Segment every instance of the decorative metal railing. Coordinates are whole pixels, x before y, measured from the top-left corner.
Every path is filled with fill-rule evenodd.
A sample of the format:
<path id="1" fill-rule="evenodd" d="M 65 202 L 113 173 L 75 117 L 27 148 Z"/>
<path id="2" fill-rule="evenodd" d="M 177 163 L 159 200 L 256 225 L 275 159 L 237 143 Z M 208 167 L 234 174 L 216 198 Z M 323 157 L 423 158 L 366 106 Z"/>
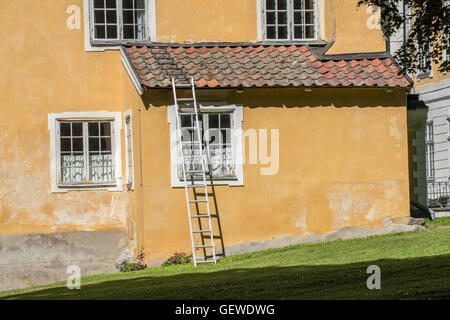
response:
<path id="1" fill-rule="evenodd" d="M 450 181 L 446 182 L 427 182 L 427 203 L 428 207 L 438 207 L 442 208 L 450 206 Z"/>

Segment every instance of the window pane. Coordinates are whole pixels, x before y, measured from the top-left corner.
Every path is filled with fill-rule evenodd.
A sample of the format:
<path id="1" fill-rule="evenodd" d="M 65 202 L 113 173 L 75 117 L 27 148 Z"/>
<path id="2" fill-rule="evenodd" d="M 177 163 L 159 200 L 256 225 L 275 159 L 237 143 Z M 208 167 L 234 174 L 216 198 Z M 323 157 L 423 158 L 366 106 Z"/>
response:
<path id="1" fill-rule="evenodd" d="M 107 152 L 111 151 L 111 138 L 101 138 L 101 151 L 109 151 Z"/>
<path id="2" fill-rule="evenodd" d="M 277 0 L 277 9 L 280 10 L 287 10 L 287 1 L 285 0 Z"/>
<path id="3" fill-rule="evenodd" d="M 221 130 L 222 136 L 222 140 L 220 141 L 224 144 L 230 144 L 231 142 L 231 130 Z"/>
<path id="4" fill-rule="evenodd" d="M 308 24 L 314 24 L 314 13 L 311 11 L 306 11 L 305 14 L 305 23 Z"/>
<path id="5" fill-rule="evenodd" d="M 287 27 L 285 26 L 282 26 L 278 27 L 278 39 L 285 39 L 289 38 L 286 36 L 288 35 L 287 32 Z"/>
<path id="6" fill-rule="evenodd" d="M 71 152 L 71 139 L 69 138 L 61 138 L 60 141 L 60 148 L 61 152 Z"/>
<path id="7" fill-rule="evenodd" d="M 106 0 L 106 8 L 116 8 L 116 0 Z"/>
<path id="8" fill-rule="evenodd" d="M 110 39 L 117 39 L 117 26 L 115 25 L 108 25 L 107 28 L 107 38 Z"/>
<path id="9" fill-rule="evenodd" d="M 306 33 L 306 37 L 307 39 L 311 39 L 315 38 L 315 36 L 314 27 L 312 26 L 306 26 L 305 29 Z"/>
<path id="10" fill-rule="evenodd" d="M 294 38 L 296 39 L 300 39 L 304 38 L 303 34 L 304 30 L 304 27 L 302 26 L 294 26 Z"/>
<path id="11" fill-rule="evenodd" d="M 72 136 L 76 136 L 81 137 L 83 136 L 83 128 L 82 123 L 72 123 Z"/>
<path id="12" fill-rule="evenodd" d="M 105 14 L 103 10 L 96 10 L 94 16 L 94 22 L 97 23 L 105 23 Z"/>
<path id="13" fill-rule="evenodd" d="M 70 123 L 60 123 L 60 135 L 63 136 L 71 136 L 71 127 Z"/>
<path id="14" fill-rule="evenodd" d="M 144 24 L 145 22 L 145 10 L 136 10 L 135 13 L 135 24 Z"/>
<path id="15" fill-rule="evenodd" d="M 276 27 L 274 26 L 268 26 L 267 29 L 267 39 L 276 39 Z"/>
<path id="16" fill-rule="evenodd" d="M 115 24 L 117 23 L 117 19 L 116 10 L 107 10 L 106 13 L 106 22 L 109 23 Z"/>
<path id="17" fill-rule="evenodd" d="M 181 115 L 181 126 L 184 127 L 192 127 L 192 125 L 191 116 L 185 115 Z"/>
<path id="18" fill-rule="evenodd" d="M 299 11 L 298 12 L 294 12 L 294 24 L 304 24 L 303 16 L 303 12 Z"/>
<path id="19" fill-rule="evenodd" d="M 221 115 L 220 116 L 220 127 L 223 128 L 231 128 L 231 118 L 229 114 L 223 114 Z"/>
<path id="20" fill-rule="evenodd" d="M 82 152 L 83 150 L 83 138 L 75 138 L 72 140 L 73 146 L 73 151 L 76 152 Z"/>
<path id="21" fill-rule="evenodd" d="M 266 21 L 267 19 L 266 23 L 269 24 L 274 24 L 276 23 L 276 19 L 275 12 L 267 12 L 266 17 Z"/>
<path id="22" fill-rule="evenodd" d="M 95 27 L 95 38 L 100 39 L 105 39 L 105 26 L 100 25 L 100 26 L 98 25 L 96 26 Z"/>
<path id="23" fill-rule="evenodd" d="M 278 24 L 287 24 L 287 12 L 278 12 Z"/>
<path id="24" fill-rule="evenodd" d="M 123 8 L 126 9 L 133 9 L 133 0 L 123 0 Z"/>
<path id="25" fill-rule="evenodd" d="M 303 0 L 305 3 L 305 9 L 314 9 L 314 0 Z"/>
<path id="26" fill-rule="evenodd" d="M 89 123 L 88 124 L 88 128 L 89 136 L 99 136 L 99 123 L 95 122 L 91 122 Z"/>
<path id="27" fill-rule="evenodd" d="M 131 24 L 131 26 L 127 25 L 124 25 L 123 30 L 124 35 L 124 39 L 134 39 L 134 28 Z"/>
<path id="28" fill-rule="evenodd" d="M 209 117 L 209 128 L 219 128 L 219 115 L 217 114 L 210 114 Z"/>
<path id="29" fill-rule="evenodd" d="M 111 124 L 108 122 L 102 122 L 100 125 L 100 135 L 103 136 L 111 136 Z"/>
<path id="30" fill-rule="evenodd" d="M 100 151 L 100 147 L 99 140 L 98 138 L 89 138 L 89 152 L 96 152 Z"/>
<path id="31" fill-rule="evenodd" d="M 274 10 L 275 8 L 275 0 L 266 0 L 266 9 L 269 10 Z"/>
<path id="32" fill-rule="evenodd" d="M 140 9 L 145 9 L 145 0 L 135 0 L 135 8 Z"/>
<path id="33" fill-rule="evenodd" d="M 94 3 L 94 8 L 104 8 L 104 0 L 95 0 Z"/>
<path id="34" fill-rule="evenodd" d="M 294 9 L 304 9 L 304 7 L 302 6 L 302 2 L 303 4 L 304 0 L 294 0 Z"/>
<path id="35" fill-rule="evenodd" d="M 123 10 L 123 22 L 126 24 L 133 24 L 134 20 L 133 19 L 133 11 L 131 10 Z"/>

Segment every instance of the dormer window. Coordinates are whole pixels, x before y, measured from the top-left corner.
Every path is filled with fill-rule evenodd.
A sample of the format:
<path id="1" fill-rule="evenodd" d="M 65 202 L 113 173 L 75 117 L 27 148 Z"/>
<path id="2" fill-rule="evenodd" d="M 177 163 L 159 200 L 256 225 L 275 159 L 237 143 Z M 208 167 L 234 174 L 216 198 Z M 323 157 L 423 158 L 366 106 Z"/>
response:
<path id="1" fill-rule="evenodd" d="M 148 17 L 147 0 L 91 0 L 91 40 L 99 42 L 141 41 L 148 39 Z"/>
<path id="2" fill-rule="evenodd" d="M 317 40 L 317 33 L 318 29 L 317 24 L 317 7 L 316 0 L 264 0 L 264 4 L 263 11 L 265 40 L 272 41 L 304 41 Z"/>

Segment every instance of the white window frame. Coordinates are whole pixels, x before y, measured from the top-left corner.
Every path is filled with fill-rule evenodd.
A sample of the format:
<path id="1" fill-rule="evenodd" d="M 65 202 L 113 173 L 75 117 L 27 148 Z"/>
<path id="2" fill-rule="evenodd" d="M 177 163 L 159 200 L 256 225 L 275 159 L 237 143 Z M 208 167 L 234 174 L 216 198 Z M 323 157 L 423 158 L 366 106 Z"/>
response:
<path id="1" fill-rule="evenodd" d="M 134 159 L 133 136 L 133 119 L 131 110 L 126 110 L 124 113 L 124 127 L 125 141 L 126 175 L 126 184 L 128 190 L 134 190 Z M 131 141 L 128 141 L 128 133 L 131 137 Z M 127 118 L 130 118 L 129 123 L 127 123 Z"/>
<path id="2" fill-rule="evenodd" d="M 320 8 L 323 0 L 314 0 L 314 20 L 315 34 L 314 38 L 308 39 L 294 38 L 293 13 L 293 0 L 287 0 L 288 16 L 288 39 L 267 39 L 266 18 L 266 0 L 258 0 L 257 7 L 259 12 L 258 19 L 258 24 L 260 24 L 258 32 L 259 35 L 264 42 L 289 42 L 308 43 L 319 42 L 320 40 L 321 28 L 320 24 L 321 24 Z"/>
<path id="3" fill-rule="evenodd" d="M 48 114 L 48 129 L 50 133 L 50 155 L 51 189 L 53 193 L 63 193 L 75 190 L 94 190 L 121 191 L 123 183 L 122 170 L 121 145 L 122 116 L 120 112 L 111 112 L 101 111 L 99 112 L 74 112 L 54 113 Z M 75 183 L 71 184 L 61 184 L 58 180 L 61 171 L 60 162 L 60 158 L 58 126 L 58 121 L 112 121 L 112 151 L 114 167 L 114 173 L 115 183 L 102 185 L 96 184 L 87 184 L 83 185 Z"/>
<path id="4" fill-rule="evenodd" d="M 213 183 L 215 185 L 242 186 L 244 185 L 243 169 L 243 146 L 242 133 L 243 111 L 243 105 L 212 104 L 200 104 L 200 110 L 206 112 L 232 112 L 232 125 L 233 123 L 232 143 L 235 165 L 236 179 L 226 179 L 214 178 Z M 177 133 L 176 110 L 174 105 L 170 105 L 168 108 L 168 122 L 170 126 L 171 156 L 171 184 L 173 188 L 184 187 L 184 180 L 180 180 L 179 173 L 179 161 L 178 152 L 179 148 L 177 143 L 178 139 Z M 208 180 L 207 184 L 211 184 Z"/>
<path id="5" fill-rule="evenodd" d="M 430 58 L 431 62 L 430 69 L 426 71 L 418 71 L 416 75 L 417 81 L 419 81 L 426 78 L 432 78 L 433 76 L 433 62 L 431 56 Z M 424 59 L 420 62 L 419 60 L 419 65 L 422 64 L 426 63 L 426 61 Z M 430 53 L 432 49 L 433 48 L 429 48 Z"/>
<path id="6" fill-rule="evenodd" d="M 435 160 L 434 141 L 434 125 L 432 121 L 431 122 L 427 122 L 426 126 L 425 135 L 425 149 L 426 171 L 426 177 L 427 181 L 433 181 L 435 177 L 435 165 L 434 158 Z"/>
<path id="7" fill-rule="evenodd" d="M 121 43 L 129 43 L 138 42 L 138 40 L 120 40 L 121 37 L 119 35 L 119 40 L 110 40 L 106 39 L 102 40 L 94 40 L 93 34 L 94 30 L 93 23 L 93 0 L 84 0 L 83 4 L 84 6 L 84 18 L 85 40 L 85 51 L 89 52 L 92 51 L 119 50 Z M 156 7 L 155 0 L 146 0 L 146 5 L 147 27 L 146 33 L 147 37 L 146 41 L 156 41 L 157 37 L 156 28 Z M 115 0 L 119 3 L 122 0 Z M 119 20 L 119 28 L 121 22 Z"/>

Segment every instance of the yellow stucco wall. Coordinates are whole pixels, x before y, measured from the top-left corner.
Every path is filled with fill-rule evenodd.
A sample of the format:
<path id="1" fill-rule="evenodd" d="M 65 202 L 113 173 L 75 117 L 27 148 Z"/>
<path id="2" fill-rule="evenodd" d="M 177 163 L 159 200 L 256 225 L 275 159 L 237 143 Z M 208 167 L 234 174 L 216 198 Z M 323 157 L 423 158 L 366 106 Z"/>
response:
<path id="1" fill-rule="evenodd" d="M 280 165 L 278 174 L 266 176 L 260 175 L 261 164 L 253 165 L 245 158 L 243 187 L 215 186 L 216 198 L 225 246 L 235 245 L 239 243 L 289 235 L 294 236 L 310 233 L 327 233 L 347 226 L 380 227 L 384 218 L 395 215 L 407 215 L 409 210 L 408 163 L 406 120 L 403 90 L 395 93 L 387 93 L 383 90 L 336 89 L 315 89 L 310 94 L 298 89 L 272 90 L 255 89 L 240 95 L 226 90 L 220 94 L 220 100 L 244 105 L 243 129 L 279 129 L 280 139 Z M 167 121 L 167 108 L 161 105 L 162 101 L 170 101 L 171 96 L 150 92 L 145 99 L 148 110 L 141 112 L 142 119 L 143 211 L 144 234 L 143 245 L 149 253 L 149 262 L 160 261 L 181 248 L 189 252 L 190 247 L 184 189 L 171 189 L 169 125 Z M 211 101 L 213 94 L 207 91 L 198 91 L 200 101 Z M 215 234 L 219 234 L 216 221 Z"/>
<path id="2" fill-rule="evenodd" d="M 169 126 L 167 122 L 167 94 L 150 92 L 141 100 L 120 61 L 120 53 L 116 50 L 101 52 L 84 52 L 83 0 L 0 1 L 1 35 L 3 48 L 0 52 L 0 185 L 0 234 L 117 229 L 128 229 L 139 245 L 147 250 L 149 261 L 159 261 L 176 251 L 189 249 L 188 224 L 183 190 L 170 188 Z M 280 172 L 275 176 L 259 176 L 259 166 L 244 165 L 245 186 L 233 188 L 222 186 L 216 189 L 225 245 L 286 235 L 298 235 L 310 232 L 328 232 L 347 225 L 379 226 L 384 216 L 408 213 L 408 196 L 406 118 L 404 92 L 387 93 L 382 90 L 314 90 L 309 95 L 301 90 L 287 89 L 283 90 L 249 90 L 241 95 L 226 91 L 210 91 L 206 99 L 218 99 L 244 105 L 244 128 L 272 128 L 280 130 Z M 122 111 L 133 110 L 135 188 L 134 192 L 74 191 L 62 194 L 52 194 L 50 184 L 50 136 L 48 130 L 48 114 L 69 111 Z M 158 41 L 258 41 L 256 0 L 207 1 L 191 0 L 180 9 L 180 0 L 156 0 Z M 366 51 L 380 51 L 382 45 L 376 32 L 353 31 L 358 21 L 364 29 L 365 17 L 353 5 L 357 1 L 330 1 L 325 2 L 324 34 L 327 40 L 337 39 L 332 53 Z M 81 16 L 80 29 L 69 30 L 66 26 L 69 5 L 79 5 Z M 122 131 L 122 168 L 125 179 L 125 145 Z M 151 103 L 157 106 L 146 109 Z"/>
<path id="3" fill-rule="evenodd" d="M 4 50 L 0 52 L 1 69 L 0 74 L 0 178 L 0 233 L 21 233 L 89 230 L 124 229 L 127 225 L 128 194 L 88 191 L 52 195 L 50 181 L 50 136 L 48 130 L 48 114 L 70 111 L 123 111 L 125 107 L 122 102 L 123 81 L 130 81 L 120 62 L 119 51 L 84 53 L 84 41 L 83 24 L 80 30 L 70 30 L 66 28 L 66 8 L 73 3 L 81 5 L 82 1 L 57 0 L 27 1 L 2 1 L 0 37 L 2 38 Z"/>

